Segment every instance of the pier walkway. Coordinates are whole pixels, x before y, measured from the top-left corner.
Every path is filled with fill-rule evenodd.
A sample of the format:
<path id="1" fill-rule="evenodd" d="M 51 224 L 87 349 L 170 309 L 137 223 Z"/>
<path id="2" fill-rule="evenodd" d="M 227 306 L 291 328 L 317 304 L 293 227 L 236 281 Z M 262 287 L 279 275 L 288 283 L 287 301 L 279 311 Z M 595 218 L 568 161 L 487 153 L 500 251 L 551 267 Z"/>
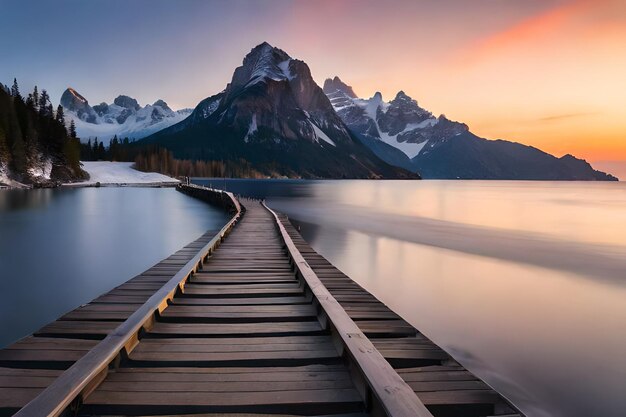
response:
<path id="1" fill-rule="evenodd" d="M 506 401 L 414 328 L 310 248 L 285 217 L 254 201 L 243 201 L 244 209 L 232 195 L 194 186 L 180 186 L 180 191 L 225 206 L 234 217 L 220 231 L 211 231 L 137 277 L 54 322 L 0 352 L 0 415 L 39 416 L 203 415 L 208 416 L 304 415 L 327 416 L 521 416 Z"/>

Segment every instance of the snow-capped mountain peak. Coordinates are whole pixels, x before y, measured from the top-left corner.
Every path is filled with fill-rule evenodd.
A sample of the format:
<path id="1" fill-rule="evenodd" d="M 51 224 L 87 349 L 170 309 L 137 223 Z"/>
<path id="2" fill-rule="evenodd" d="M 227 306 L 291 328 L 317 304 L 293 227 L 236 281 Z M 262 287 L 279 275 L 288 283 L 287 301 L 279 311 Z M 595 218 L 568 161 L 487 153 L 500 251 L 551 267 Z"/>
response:
<path id="1" fill-rule="evenodd" d="M 177 111 L 173 111 L 164 100 L 159 99 L 151 105 L 141 106 L 134 98 L 124 95 L 119 95 L 111 105 L 104 102 L 92 107 L 87 100 L 74 89 L 70 87 L 63 93 L 60 104 L 64 107 L 67 125 L 73 120 L 76 126 L 78 136 L 83 140 L 97 137 L 100 140 L 106 142 L 116 135 L 121 138 L 140 139 L 183 120 L 191 113 L 191 109 L 185 109 Z"/>
<path id="2" fill-rule="evenodd" d="M 337 76 L 332 79 L 326 79 L 324 83 L 323 90 L 328 94 L 346 95 L 351 98 L 358 98 L 354 91 L 353 91 L 352 87 L 346 84 Z"/>
<path id="3" fill-rule="evenodd" d="M 72 98 L 80 103 L 84 104 L 88 104 L 87 100 L 72 88 L 70 86 L 67 90 L 67 91 Z"/>
<path id="4" fill-rule="evenodd" d="M 281 49 L 273 47 L 268 42 L 264 42 L 252 49 L 250 53 L 244 58 L 242 66 L 238 67 L 235 71 L 230 87 L 231 90 L 235 90 L 252 85 L 259 82 L 263 82 L 269 79 L 276 81 L 292 80 L 296 75 L 291 73 L 290 66 L 292 60 L 290 56 Z"/>
<path id="5" fill-rule="evenodd" d="M 255 143 L 268 140 L 278 143 L 291 140 L 303 139 L 320 146 L 335 146 L 339 143 L 348 143 L 352 142 L 349 132 L 334 110 L 328 98 L 312 78 L 309 67 L 302 61 L 294 59 L 282 50 L 264 42 L 253 48 L 244 58 L 241 66 L 236 68 L 231 81 L 222 92 L 200 102 L 186 124 L 214 123 L 221 126 L 235 127 L 238 134 L 245 143 Z"/>
<path id="6" fill-rule="evenodd" d="M 471 133 L 467 125 L 447 119 L 444 115 L 437 116 L 422 107 L 404 91 L 399 91 L 391 101 L 385 102 L 379 92 L 369 99 L 359 99 L 351 88 L 336 77 L 325 81 L 324 90 L 338 114 L 351 131 L 356 136 L 379 157 L 388 163 L 418 172 L 425 178 L 536 179 L 615 179 L 609 175 L 596 171 L 585 161 L 570 157 L 557 158 L 538 149 L 517 143 L 500 140 L 494 141 L 481 138 Z"/>
<path id="7" fill-rule="evenodd" d="M 381 92 L 376 92 L 371 98 L 367 99 L 358 98 L 350 86 L 341 81 L 337 76 L 332 79 L 327 79 L 324 85 L 324 90 L 338 114 L 342 119 L 356 134 L 385 143 L 401 151 L 409 158 L 414 158 L 425 150 L 427 142 L 433 143 L 467 130 L 467 126 L 460 123 L 450 122 L 442 116 L 438 118 L 428 111 L 420 107 L 417 102 L 403 91 L 399 91 L 392 101 L 384 102 Z M 439 123 L 444 119 L 447 123 Z M 440 128 L 445 125 L 445 130 Z"/>
<path id="8" fill-rule="evenodd" d="M 114 99 L 114 104 L 121 107 L 131 110 L 135 110 L 136 111 L 142 108 L 141 107 L 138 103 L 137 100 L 125 95 L 120 95 Z"/>
<path id="9" fill-rule="evenodd" d="M 335 111 L 329 99 L 315 82 L 306 63 L 290 56 L 282 50 L 264 42 L 251 49 L 234 72 L 231 80 L 223 91 L 201 101 L 188 119 L 146 139 L 147 143 L 168 143 L 173 148 L 179 148 L 179 155 L 195 159 L 200 155 L 209 160 L 225 159 L 239 161 L 244 160 L 267 175 L 283 175 L 313 177 L 374 177 L 387 176 L 414 177 L 414 175 L 383 163 L 354 137 Z"/>
<path id="10" fill-rule="evenodd" d="M 74 114 L 80 119 L 94 123 L 96 119 L 96 115 L 86 99 L 73 88 L 68 87 L 62 95 L 60 102 L 67 113 Z"/>
<path id="11" fill-rule="evenodd" d="M 168 106 L 166 102 L 161 99 L 159 99 L 151 106 L 157 106 L 167 111 L 171 111 L 172 109 Z"/>

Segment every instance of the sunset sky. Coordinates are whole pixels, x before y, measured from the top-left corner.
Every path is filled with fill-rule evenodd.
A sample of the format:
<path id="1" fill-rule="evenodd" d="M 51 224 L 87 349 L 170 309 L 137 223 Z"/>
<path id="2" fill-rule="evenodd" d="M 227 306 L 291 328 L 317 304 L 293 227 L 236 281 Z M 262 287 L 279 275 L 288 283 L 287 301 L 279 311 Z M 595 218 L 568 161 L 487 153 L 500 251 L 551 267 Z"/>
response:
<path id="1" fill-rule="evenodd" d="M 151 0 L 0 1 L 4 24 L 0 25 L 0 81 L 8 83 L 16 76 L 25 90 L 36 84 L 49 90 L 55 103 L 67 86 L 73 86 L 94 105 L 126 93 L 145 105 L 161 97 L 174 108 L 193 107 L 202 99 L 222 90 L 247 52 L 263 40 L 308 63 L 319 85 L 328 77 L 338 75 L 362 97 L 368 97 L 379 91 L 389 100 L 401 89 L 433 112 L 467 123 L 475 133 L 488 138 L 503 138 L 533 145 L 559 156 L 568 152 L 592 161 L 626 161 L 626 0 L 411 0 L 375 1 L 359 0 L 297 1 L 283 0 L 173 1 Z"/>

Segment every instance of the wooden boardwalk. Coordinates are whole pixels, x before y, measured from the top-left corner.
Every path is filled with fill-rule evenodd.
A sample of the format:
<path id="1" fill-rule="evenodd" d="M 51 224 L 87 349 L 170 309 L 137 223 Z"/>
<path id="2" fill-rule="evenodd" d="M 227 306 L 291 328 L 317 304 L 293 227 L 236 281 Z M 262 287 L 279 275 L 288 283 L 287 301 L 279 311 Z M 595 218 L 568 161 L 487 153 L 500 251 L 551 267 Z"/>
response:
<path id="1" fill-rule="evenodd" d="M 220 231 L 213 231 L 131 280 L 0 352 L 0 415 L 38 416 L 75 415 L 241 415 L 462 416 L 518 415 L 503 399 L 393 312 L 326 261 L 306 244 L 284 216 L 278 216 L 255 201 L 245 201 L 245 215 L 237 211 L 231 221 Z M 191 186 L 182 190 L 197 195 L 212 192 Z"/>
<path id="2" fill-rule="evenodd" d="M 311 248 L 309 244 L 303 239 L 285 215 L 278 216 L 300 252 L 325 286 L 384 357 L 415 392 L 419 398 L 435 416 L 499 416 L 522 416 L 496 392 L 464 368 L 443 350 L 426 337 Z"/>
<path id="3" fill-rule="evenodd" d="M 184 265 L 197 254 L 198 250 L 205 246 L 220 230 L 209 230 L 201 237 L 152 267 L 118 287 L 52 322 L 30 336 L 24 338 L 0 351 L 0 415 L 10 415 L 35 397 L 59 375 L 87 353 L 142 305 L 156 290 L 160 288 Z"/>

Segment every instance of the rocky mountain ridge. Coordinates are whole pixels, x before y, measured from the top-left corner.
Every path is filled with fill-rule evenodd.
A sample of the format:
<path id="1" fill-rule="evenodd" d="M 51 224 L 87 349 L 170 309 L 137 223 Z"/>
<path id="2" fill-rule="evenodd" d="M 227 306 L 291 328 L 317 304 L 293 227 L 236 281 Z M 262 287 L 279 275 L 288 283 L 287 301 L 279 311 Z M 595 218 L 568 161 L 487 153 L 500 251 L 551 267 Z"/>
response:
<path id="1" fill-rule="evenodd" d="M 110 105 L 104 102 L 91 106 L 86 98 L 70 87 L 62 94 L 60 102 L 64 109 L 68 125 L 72 119 L 76 126 L 78 136 L 85 140 L 96 137 L 107 142 L 115 135 L 132 139 L 140 139 L 179 122 L 184 119 L 191 113 L 191 109 L 186 109 L 175 111 L 170 108 L 165 101 L 160 99 L 151 104 L 146 105 L 142 107 L 135 99 L 125 95 L 118 95 Z"/>
<path id="2" fill-rule="evenodd" d="M 391 164 L 418 172 L 425 178 L 458 179 L 596 180 L 617 180 L 613 176 L 593 169 L 586 161 L 568 155 L 558 158 L 536 148 L 509 141 L 484 139 L 474 135 L 466 124 L 450 120 L 443 115 L 435 116 L 402 91 L 398 92 L 393 100 L 385 102 L 379 92 L 369 99 L 359 98 L 351 87 L 337 77 L 325 80 L 324 91 L 341 119 L 359 139 L 382 159 Z"/>
<path id="3" fill-rule="evenodd" d="M 315 178 L 417 178 L 417 175 L 389 165 L 382 161 L 356 139 L 335 111 L 330 101 L 313 79 L 306 63 L 291 57 L 285 52 L 266 43 L 262 43 L 251 50 L 234 72 L 231 81 L 222 92 L 201 101 L 187 119 L 147 138 L 139 143 L 157 144 L 173 151 L 177 158 L 208 160 L 245 161 L 267 176 L 281 176 Z"/>

